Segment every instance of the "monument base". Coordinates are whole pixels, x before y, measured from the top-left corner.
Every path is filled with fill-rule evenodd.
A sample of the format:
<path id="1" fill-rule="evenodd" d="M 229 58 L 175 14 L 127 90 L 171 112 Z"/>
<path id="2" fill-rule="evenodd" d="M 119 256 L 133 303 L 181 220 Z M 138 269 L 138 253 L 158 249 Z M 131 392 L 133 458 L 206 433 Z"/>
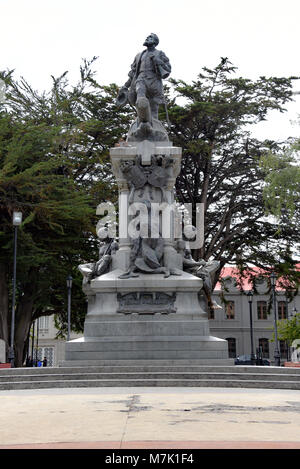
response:
<path id="1" fill-rule="evenodd" d="M 65 359 L 67 363 L 92 363 L 105 360 L 120 360 L 124 363 L 128 360 L 134 361 L 169 360 L 200 360 L 201 364 L 228 364 L 228 346 L 227 341 L 210 335 L 207 314 L 201 307 L 199 299 L 199 292 L 202 286 L 202 280 L 184 271 L 181 276 L 171 276 L 166 278 L 161 274 L 150 275 L 141 273 L 138 278 L 118 279 L 122 271 L 117 269 L 93 280 L 83 288 L 88 297 L 88 312 L 84 327 L 84 337 L 66 343 Z"/>
<path id="2" fill-rule="evenodd" d="M 176 249 L 175 213 L 171 210 L 174 203 L 174 185 L 180 170 L 182 150 L 178 147 L 173 147 L 170 141 L 142 140 L 124 144 L 110 149 L 112 169 L 119 187 L 119 231 L 118 250 L 111 255 L 110 271 L 90 281 L 85 276 L 83 289 L 88 299 L 88 311 L 84 326 L 84 338 L 66 342 L 65 363 L 82 363 L 89 364 L 120 361 L 124 364 L 131 362 L 172 362 L 197 360 L 199 364 L 232 364 L 232 360 L 228 361 L 228 341 L 210 336 L 206 305 L 206 299 L 203 288 L 203 280 L 185 271 L 183 263 L 185 252 Z M 135 202 L 145 205 L 152 238 L 150 243 L 144 242 L 149 238 L 140 236 L 139 242 L 135 243 L 136 253 L 133 247 L 133 235 L 129 233 L 135 212 L 130 210 Z M 156 216 L 154 208 L 166 204 L 170 209 Z M 159 228 L 153 235 L 152 230 L 155 226 Z"/>

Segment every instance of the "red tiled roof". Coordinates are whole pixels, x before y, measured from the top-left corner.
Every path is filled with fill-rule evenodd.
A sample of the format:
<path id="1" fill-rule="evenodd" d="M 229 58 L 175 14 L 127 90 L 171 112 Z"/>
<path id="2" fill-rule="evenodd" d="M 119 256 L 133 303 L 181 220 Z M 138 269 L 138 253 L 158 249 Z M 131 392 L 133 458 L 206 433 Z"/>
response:
<path id="1" fill-rule="evenodd" d="M 222 269 L 221 274 L 221 278 L 231 277 L 237 279 L 239 284 L 243 290 L 247 291 L 252 289 L 251 277 L 253 277 L 253 275 L 257 276 L 261 275 L 266 277 L 269 275 L 266 270 L 253 266 L 249 271 L 248 276 L 246 272 L 242 279 L 239 275 L 239 270 L 235 267 L 227 266 Z M 277 290 L 285 290 L 284 285 L 284 279 L 281 278 L 276 287 Z M 221 290 L 221 283 L 218 281 L 215 287 L 215 290 Z M 300 271 L 300 263 L 296 265 L 296 269 Z"/>

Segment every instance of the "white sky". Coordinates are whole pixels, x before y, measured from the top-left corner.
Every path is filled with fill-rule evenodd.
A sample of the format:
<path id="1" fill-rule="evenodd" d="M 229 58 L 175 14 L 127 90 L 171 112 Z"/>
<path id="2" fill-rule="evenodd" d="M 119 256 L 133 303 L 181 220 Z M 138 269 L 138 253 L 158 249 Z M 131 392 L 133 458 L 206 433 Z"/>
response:
<path id="1" fill-rule="evenodd" d="M 96 66 L 97 80 L 104 84 L 115 82 L 119 85 L 124 84 L 131 64 L 136 53 L 143 49 L 143 42 L 148 33 L 155 32 L 160 38 L 159 49 L 163 50 L 169 58 L 172 65 L 172 77 L 192 82 L 204 66 L 216 67 L 221 56 L 226 57 L 238 68 L 237 75 L 254 79 L 260 76 L 283 76 L 300 75 L 299 58 L 299 34 L 300 0 L 292 0 L 114 0 L 0 0 L 0 13 L 1 23 L 0 32 L 1 50 L 0 69 L 14 68 L 16 77 L 24 76 L 33 87 L 40 90 L 49 89 L 51 85 L 50 75 L 58 76 L 68 69 L 70 81 L 77 81 L 81 59 L 99 56 Z M 290 136 L 299 136 L 299 126 L 291 125 L 290 121 L 295 120 L 300 111 L 300 95 L 296 95 L 295 102 L 287 106 L 288 114 L 271 113 L 267 123 L 257 126 L 255 133 L 259 138 L 285 139 Z M 295 91 L 300 91 L 300 80 L 295 86 Z"/>

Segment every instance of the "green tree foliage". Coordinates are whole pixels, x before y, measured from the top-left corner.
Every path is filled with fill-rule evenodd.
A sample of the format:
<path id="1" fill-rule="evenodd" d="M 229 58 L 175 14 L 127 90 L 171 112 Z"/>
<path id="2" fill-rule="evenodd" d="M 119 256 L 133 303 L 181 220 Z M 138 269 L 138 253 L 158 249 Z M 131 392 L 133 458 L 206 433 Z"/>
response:
<path id="1" fill-rule="evenodd" d="M 261 157 L 261 166 L 266 173 L 265 182 L 265 186 L 263 192 L 267 213 L 274 214 L 282 225 L 287 222 L 297 224 L 300 214 L 300 139 L 293 139 L 293 141 L 285 147 L 281 153 L 277 154 L 269 153 Z"/>
<path id="2" fill-rule="evenodd" d="M 278 321 L 277 324 L 277 329 L 278 339 L 280 340 L 287 341 L 288 345 L 291 346 L 294 340 L 299 339 L 300 339 L 300 313 L 296 313 L 292 318 Z"/>
<path id="3" fill-rule="evenodd" d="M 260 163 L 261 156 L 271 153 L 277 155 L 281 148 L 279 144 L 270 140 L 261 141 L 251 136 L 249 129 L 255 124 L 267 118 L 267 113 L 272 110 L 284 111 L 284 105 L 292 99 L 293 78 L 272 78 L 261 77 L 256 81 L 236 76 L 236 68 L 224 57 L 215 69 L 204 68 L 197 80 L 189 84 L 180 80 L 170 79 L 172 88 L 168 90 L 169 97 L 173 91 L 175 97 L 169 100 L 169 118 L 171 122 L 171 139 L 174 144 L 183 148 L 182 170 L 176 184 L 177 197 L 180 202 L 193 204 L 194 209 L 198 202 L 204 204 L 205 224 L 204 228 L 205 240 L 203 247 L 194 252 L 194 258 L 214 258 L 220 260 L 220 269 L 227 263 L 240 265 L 241 269 L 252 264 L 264 268 L 268 266 L 277 266 L 279 274 L 285 265 L 294 271 L 294 263 L 290 246 L 299 242 L 299 227 L 284 226 L 279 234 L 276 224 L 265 216 L 263 189 L 266 174 Z"/>
<path id="4" fill-rule="evenodd" d="M 15 81 L 11 72 L 2 72 L 1 77 L 6 83 L 6 101 L 0 109 L 0 215 L 0 336 L 9 344 L 11 317 L 10 300 L 13 254 L 13 239 L 12 212 L 17 209 L 23 213 L 23 221 L 18 235 L 17 290 L 15 341 L 16 364 L 21 366 L 32 321 L 43 315 L 57 314 L 64 316 L 66 301 L 66 276 L 71 273 L 74 279 L 72 310 L 76 312 L 73 318 L 73 329 L 81 330 L 86 307 L 85 300 L 81 291 L 81 276 L 77 269 L 78 264 L 97 259 L 96 206 L 104 200 L 116 200 L 116 189 L 110 169 L 108 151 L 124 134 L 129 124 L 127 111 L 116 113 L 114 99 L 117 91 L 115 86 L 102 87 L 95 82 L 90 62 L 84 61 L 80 71 L 80 82 L 74 86 L 69 85 L 66 73 L 57 79 L 53 78 L 53 86 L 49 93 L 36 93 L 25 80 Z"/>

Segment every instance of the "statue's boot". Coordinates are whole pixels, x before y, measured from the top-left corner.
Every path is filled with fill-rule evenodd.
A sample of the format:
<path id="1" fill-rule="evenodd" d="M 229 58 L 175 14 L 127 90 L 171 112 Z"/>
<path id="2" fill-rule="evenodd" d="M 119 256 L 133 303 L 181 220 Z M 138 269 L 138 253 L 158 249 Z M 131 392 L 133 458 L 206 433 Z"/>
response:
<path id="1" fill-rule="evenodd" d="M 136 105 L 138 117 L 140 122 L 143 123 L 151 123 L 152 119 L 151 110 L 150 106 L 149 101 L 146 97 L 139 97 L 136 102 Z"/>

